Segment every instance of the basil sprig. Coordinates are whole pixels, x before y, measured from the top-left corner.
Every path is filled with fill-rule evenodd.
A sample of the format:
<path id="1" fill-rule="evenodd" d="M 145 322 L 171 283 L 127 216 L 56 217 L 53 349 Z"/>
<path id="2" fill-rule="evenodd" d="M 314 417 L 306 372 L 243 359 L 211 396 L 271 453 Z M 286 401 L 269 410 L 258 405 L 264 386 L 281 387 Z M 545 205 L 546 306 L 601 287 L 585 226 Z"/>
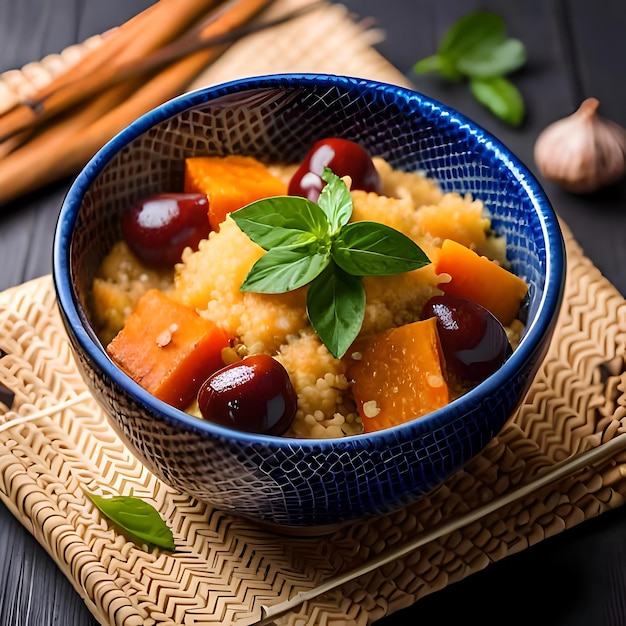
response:
<path id="1" fill-rule="evenodd" d="M 431 262 L 415 242 L 401 232 L 379 223 L 364 221 L 348 223 L 353 211 L 352 196 L 345 182 L 326 167 L 321 177 L 326 183 L 316 203 L 308 199 L 294 196 L 280 196 L 259 200 L 231 213 L 232 218 L 246 235 L 267 252 L 253 265 L 241 286 L 243 291 L 273 294 L 288 292 L 310 284 L 307 294 L 307 314 L 312 327 L 331 353 L 339 359 L 344 355 L 362 328 L 365 309 L 365 294 L 361 277 L 391 275 L 414 270 Z"/>
<path id="2" fill-rule="evenodd" d="M 478 11 L 463 16 L 454 22 L 443 38 L 436 53 L 417 62 L 413 68 L 414 72 L 421 74 L 438 71 L 445 79 L 455 82 L 467 78 L 474 97 L 495 115 L 509 124 L 517 126 L 521 124 L 525 115 L 525 106 L 521 94 L 514 84 L 504 77 L 523 66 L 526 61 L 526 50 L 522 42 L 516 39 L 507 38 L 505 23 L 502 17 L 487 11 Z"/>
<path id="3" fill-rule="evenodd" d="M 134 542 L 151 544 L 169 550 L 175 550 L 173 534 L 171 530 L 162 519 L 156 509 L 146 501 L 134 496 L 118 496 L 104 497 L 84 491 L 86 495 L 100 511 L 123 531 Z"/>

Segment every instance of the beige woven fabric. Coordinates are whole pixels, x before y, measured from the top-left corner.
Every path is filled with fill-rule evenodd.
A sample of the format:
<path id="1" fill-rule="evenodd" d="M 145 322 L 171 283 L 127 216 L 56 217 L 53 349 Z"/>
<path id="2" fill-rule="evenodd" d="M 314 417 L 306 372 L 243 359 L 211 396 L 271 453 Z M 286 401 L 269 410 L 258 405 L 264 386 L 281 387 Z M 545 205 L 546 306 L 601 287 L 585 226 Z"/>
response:
<path id="1" fill-rule="evenodd" d="M 165 487 L 131 456 L 116 436 L 77 373 L 56 308 L 50 276 L 0 293 L 0 348 L 9 353 L 0 360 L 0 380 L 16 392 L 13 412 L 0 407 L 0 498 L 52 556 L 102 624 L 126 626 L 160 624 L 252 624 L 261 619 L 263 606 L 276 613 L 287 611 L 277 624 L 368 624 L 494 562 L 623 503 L 626 496 L 626 366 L 626 302 L 587 259 L 566 230 L 569 261 L 565 303 L 551 349 L 524 404 L 496 439 L 468 466 L 416 504 L 383 518 L 345 525 L 323 538 L 280 534 L 209 508 Z M 152 502 L 173 530 L 178 550 L 172 554 L 145 550 L 127 541 L 91 506 L 82 489 L 102 494 L 135 494 Z"/>
<path id="2" fill-rule="evenodd" d="M 0 359 L 0 380 L 17 392 L 12 412 L 0 404 L 0 498 L 54 559 L 102 625 L 256 624 L 267 610 L 279 624 L 366 625 L 512 554 L 622 504 L 626 495 L 626 301 L 584 255 L 565 226 L 568 272 L 565 300 L 550 351 L 524 404 L 487 448 L 463 470 L 414 505 L 383 518 L 345 525 L 323 538 L 280 534 L 215 510 L 170 490 L 141 466 L 120 442 L 78 375 L 58 314 L 50 277 L 44 277 L 0 294 L 0 347 L 8 354 Z M 370 48 L 375 34 L 354 24 L 343 7 L 329 6 L 281 28 L 280 38 L 263 32 L 235 46 L 202 76 L 193 87 L 247 75 L 277 71 L 331 71 L 402 83 L 403 77 Z M 151 501 L 173 530 L 177 548 L 174 554 L 145 550 L 126 540 L 91 506 L 82 489 L 97 493 L 137 495 Z M 336 43 L 312 38 L 307 20 L 321 20 Z M 275 11 L 301 1 L 281 0 Z"/>

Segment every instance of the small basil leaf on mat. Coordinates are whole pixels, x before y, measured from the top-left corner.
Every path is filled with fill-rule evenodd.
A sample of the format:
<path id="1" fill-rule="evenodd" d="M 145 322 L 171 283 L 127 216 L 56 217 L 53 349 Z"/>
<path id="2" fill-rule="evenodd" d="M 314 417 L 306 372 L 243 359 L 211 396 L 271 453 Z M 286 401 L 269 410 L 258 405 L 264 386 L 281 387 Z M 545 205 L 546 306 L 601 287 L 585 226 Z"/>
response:
<path id="1" fill-rule="evenodd" d="M 175 550 L 175 545 L 172 531 L 163 520 L 156 509 L 146 501 L 134 496 L 121 496 L 103 497 L 85 491 L 86 495 L 101 512 L 134 540 L 138 540 L 169 550 Z"/>

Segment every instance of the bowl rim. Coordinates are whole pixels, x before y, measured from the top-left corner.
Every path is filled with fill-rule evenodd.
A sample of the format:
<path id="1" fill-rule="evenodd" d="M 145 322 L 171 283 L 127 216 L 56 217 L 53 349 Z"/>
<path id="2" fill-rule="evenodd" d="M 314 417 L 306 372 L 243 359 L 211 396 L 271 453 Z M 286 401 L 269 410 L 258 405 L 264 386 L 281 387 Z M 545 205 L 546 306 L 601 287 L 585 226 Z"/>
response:
<path id="1" fill-rule="evenodd" d="M 60 310 L 75 340 L 90 361 L 138 403 L 155 409 L 168 421 L 200 433 L 243 444 L 262 444 L 276 448 L 300 447 L 325 451 L 339 443 L 365 448 L 374 440 L 379 444 L 407 435 L 403 431 L 412 431 L 412 436 L 420 436 L 441 426 L 450 415 L 458 415 L 458 405 L 478 403 L 484 391 L 491 396 L 524 365 L 536 358 L 544 346 L 542 340 L 546 335 L 551 336 L 563 296 L 565 277 L 565 245 L 556 213 L 538 181 L 526 166 L 497 138 L 478 124 L 453 108 L 412 88 L 376 80 L 342 75 L 304 72 L 268 74 L 241 78 L 193 90 L 171 99 L 138 117 L 101 147 L 74 179 L 62 203 L 54 233 L 52 267 L 53 281 Z M 510 358 L 493 374 L 474 388 L 443 407 L 426 415 L 383 430 L 331 439 L 285 437 L 249 433 L 217 425 L 190 415 L 158 399 L 141 387 L 112 362 L 101 344 L 85 326 L 78 299 L 72 283 L 70 257 L 72 234 L 82 200 L 92 181 L 124 146 L 154 126 L 188 109 L 226 95 L 256 89 L 304 86 L 310 82 L 345 88 L 392 91 L 395 98 L 411 99 L 420 107 L 426 106 L 447 118 L 446 122 L 469 129 L 476 142 L 503 163 L 526 192 L 538 215 L 546 245 L 546 272 L 544 289 L 533 322 L 526 328 L 524 336 Z"/>

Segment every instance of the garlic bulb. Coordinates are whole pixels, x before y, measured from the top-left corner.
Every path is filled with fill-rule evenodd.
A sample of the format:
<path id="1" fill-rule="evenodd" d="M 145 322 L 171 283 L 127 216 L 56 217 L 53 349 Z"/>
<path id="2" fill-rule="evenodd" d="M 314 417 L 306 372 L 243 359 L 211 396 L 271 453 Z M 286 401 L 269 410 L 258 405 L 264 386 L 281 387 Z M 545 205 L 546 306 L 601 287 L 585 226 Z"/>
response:
<path id="1" fill-rule="evenodd" d="M 542 175 L 566 190 L 577 193 L 588 193 L 618 181 L 626 174 L 626 129 L 616 123 L 604 118 L 597 113 L 599 102 L 596 98 L 586 98 L 576 112 L 547 126 L 537 138 L 534 149 L 535 162 Z"/>

